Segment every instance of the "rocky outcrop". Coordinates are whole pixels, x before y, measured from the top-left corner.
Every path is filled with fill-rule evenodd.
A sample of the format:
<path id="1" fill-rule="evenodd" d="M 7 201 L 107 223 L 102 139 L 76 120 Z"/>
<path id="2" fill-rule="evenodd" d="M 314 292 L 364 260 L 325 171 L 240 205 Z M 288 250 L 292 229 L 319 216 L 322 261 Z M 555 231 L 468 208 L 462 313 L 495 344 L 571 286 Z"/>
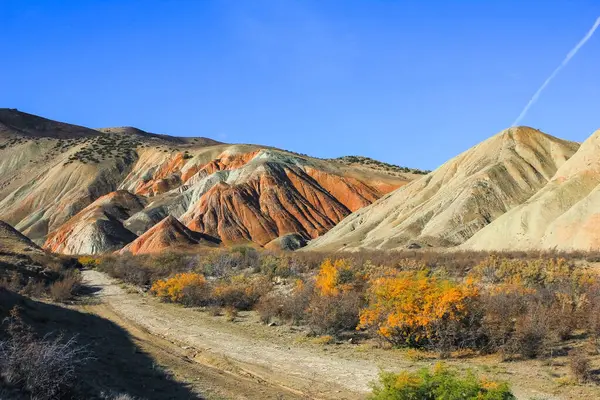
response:
<path id="1" fill-rule="evenodd" d="M 376 202 L 355 212 L 322 237 L 310 243 L 307 249 L 322 250 L 353 250 L 362 248 L 385 249 L 394 249 L 408 246 L 454 246 L 463 243 L 483 228 L 512 209 L 522 204 L 544 186 L 578 149 L 578 144 L 561 140 L 530 128 L 519 127 L 506 130 L 452 159 L 434 171 L 385 196 Z"/>
<path id="2" fill-rule="evenodd" d="M 279 237 L 273 240 L 265 245 L 265 249 L 275 251 L 294 251 L 306 246 L 308 241 L 301 235 L 297 233 L 290 233 Z"/>
<path id="3" fill-rule="evenodd" d="M 292 163 L 277 163 L 261 160 L 251 166 L 247 176 L 242 179 L 234 179 L 230 182 L 219 182 L 200 197 L 182 219 L 191 229 L 221 238 L 226 243 L 233 243 L 243 241 L 250 241 L 261 245 L 265 245 L 280 236 L 295 232 L 310 238 L 314 238 L 326 232 L 352 211 L 324 188 L 301 167 Z M 346 195 L 345 199 L 352 197 L 363 199 L 358 188 L 348 186 L 347 190 L 355 193 Z"/>
<path id="4" fill-rule="evenodd" d="M 144 199 L 121 189 L 101 197 L 88 206 L 55 231 L 51 233 L 43 247 L 54 252 L 68 254 L 97 254 L 116 250 L 136 239 L 136 235 L 123 226 L 123 221 L 144 207 L 145 203 Z"/>
<path id="5" fill-rule="evenodd" d="M 219 240 L 204 234 L 190 230 L 179 221 L 171 215 L 167 217 L 119 251 L 120 253 L 143 254 L 155 253 L 171 249 L 188 249 L 196 245 L 203 244 L 203 245 L 214 246 L 219 244 Z"/>
<path id="6" fill-rule="evenodd" d="M 576 153 L 560 167 L 551 180 L 538 192 L 523 204 L 511 210 L 475 235 L 464 244 L 463 248 L 478 250 L 511 250 L 554 249 L 566 251 L 579 250 L 600 250 L 600 244 L 600 168 L 600 131 L 596 131 L 584 142 Z"/>

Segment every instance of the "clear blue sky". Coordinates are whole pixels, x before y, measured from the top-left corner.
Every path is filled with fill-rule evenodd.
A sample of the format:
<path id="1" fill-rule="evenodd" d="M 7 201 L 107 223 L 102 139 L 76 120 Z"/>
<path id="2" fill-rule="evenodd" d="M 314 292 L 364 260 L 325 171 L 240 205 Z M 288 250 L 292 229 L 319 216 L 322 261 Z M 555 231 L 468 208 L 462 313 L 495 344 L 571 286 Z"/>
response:
<path id="1" fill-rule="evenodd" d="M 322 157 L 359 154 L 406 166 L 432 168 L 510 125 L 539 86 L 600 15 L 600 1 L 504 1 L 281 0 L 99 1 L 73 0 L 0 0 L 0 107 L 12 107 L 54 119 L 95 127 L 131 125 L 153 132 L 185 136 L 206 136 L 229 142 L 266 144 Z M 596 34 L 547 89 L 522 123 L 560 137 L 581 141 L 600 125 L 600 32 Z"/>

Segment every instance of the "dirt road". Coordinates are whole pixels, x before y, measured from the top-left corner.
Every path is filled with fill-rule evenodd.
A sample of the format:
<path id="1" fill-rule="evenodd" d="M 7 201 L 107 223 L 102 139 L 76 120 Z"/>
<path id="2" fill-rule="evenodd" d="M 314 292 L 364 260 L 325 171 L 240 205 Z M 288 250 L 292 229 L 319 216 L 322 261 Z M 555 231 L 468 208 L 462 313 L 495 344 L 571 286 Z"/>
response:
<path id="1" fill-rule="evenodd" d="M 85 284 L 96 288 L 97 304 L 84 306 L 87 310 L 111 320 L 126 329 L 143 349 L 168 368 L 176 377 L 209 398 L 246 399 L 364 399 L 369 391 L 369 383 L 376 380 L 380 369 L 390 370 L 411 369 L 433 365 L 433 360 L 412 361 L 392 351 L 368 349 L 362 352 L 359 346 L 348 345 L 336 346 L 317 346 L 300 343 L 306 336 L 299 332 L 295 337 L 288 327 L 266 327 L 249 314 L 241 314 L 234 323 L 223 317 L 218 318 L 194 309 L 163 303 L 152 297 L 138 293 L 100 272 L 87 269 L 84 273 Z M 570 388 L 555 384 L 552 377 L 565 366 L 547 366 L 536 360 L 517 363 L 498 363 L 496 358 L 476 360 L 453 360 L 448 363 L 459 368 L 472 368 L 478 373 L 509 381 L 518 399 L 544 398 L 549 400 L 600 398 L 598 388 L 580 386 Z"/>
<path id="2" fill-rule="evenodd" d="M 242 376 L 277 394 L 279 398 L 352 399 L 364 398 L 369 389 L 369 383 L 377 377 L 379 370 L 377 366 L 367 361 L 342 359 L 332 355 L 316 353 L 292 344 L 277 343 L 271 338 L 257 338 L 244 334 L 244 329 L 237 329 L 234 323 L 222 321 L 196 310 L 183 308 L 176 305 L 161 303 L 155 299 L 126 291 L 120 284 L 103 273 L 87 269 L 84 273 L 85 284 L 99 289 L 95 294 L 102 301 L 99 305 L 86 306 L 90 311 L 112 320 L 128 330 L 137 339 L 168 353 L 177 350 L 180 354 L 174 353 L 175 358 L 182 356 L 199 364 L 224 373 L 221 380 L 234 380 Z M 244 395 L 246 388 L 241 387 L 240 398 L 267 398 Z"/>

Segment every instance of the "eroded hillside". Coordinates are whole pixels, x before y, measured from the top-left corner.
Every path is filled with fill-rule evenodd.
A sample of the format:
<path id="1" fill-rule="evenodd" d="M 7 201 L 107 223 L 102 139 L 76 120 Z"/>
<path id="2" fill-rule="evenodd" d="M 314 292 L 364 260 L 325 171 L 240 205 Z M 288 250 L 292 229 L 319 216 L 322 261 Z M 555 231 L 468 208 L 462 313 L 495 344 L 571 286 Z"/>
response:
<path id="1" fill-rule="evenodd" d="M 598 228 L 600 220 L 600 131 L 596 131 L 581 146 L 574 156 L 561 166 L 548 184 L 523 204 L 507 213 L 471 238 L 463 247 L 468 249 L 505 250 L 555 249 L 563 251 L 583 250 L 584 251 L 600 249 L 600 232 Z"/>
<path id="2" fill-rule="evenodd" d="M 108 128 L 95 130 L 53 121 L 10 109 L 1 109 L 0 118 L 0 217 L 46 249 L 67 254 L 96 253 L 119 250 L 134 241 L 169 216 L 196 234 L 205 235 L 198 243 L 253 243 L 261 246 L 278 243 L 275 239 L 291 234 L 299 236 L 299 241 L 313 239 L 325 233 L 352 212 L 372 203 L 385 194 L 407 183 L 419 175 L 352 165 L 314 158 L 264 146 L 223 144 L 206 138 L 180 138 L 149 133 L 135 128 Z M 191 237 L 178 226 L 173 235 L 174 220 L 166 220 L 167 232 L 151 232 L 156 238 L 148 241 L 143 238 L 129 249 L 148 248 L 138 244 L 142 241 L 168 247 L 170 237 L 177 246 Z"/>

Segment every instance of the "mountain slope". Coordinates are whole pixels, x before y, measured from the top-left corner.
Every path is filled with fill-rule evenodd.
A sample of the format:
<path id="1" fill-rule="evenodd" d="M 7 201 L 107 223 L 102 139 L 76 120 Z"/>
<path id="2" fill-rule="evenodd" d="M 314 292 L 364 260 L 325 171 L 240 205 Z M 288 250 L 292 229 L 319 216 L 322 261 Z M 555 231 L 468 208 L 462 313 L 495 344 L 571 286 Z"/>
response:
<path id="1" fill-rule="evenodd" d="M 39 247 L 28 238 L 8 224 L 3 221 L 0 221 L 0 253 L 12 253 L 35 252 L 41 253 L 41 248 Z"/>
<path id="2" fill-rule="evenodd" d="M 122 190 L 103 195 L 49 235 L 43 247 L 57 253 L 72 254 L 92 254 L 113 251 L 118 249 L 135 239 L 136 235 L 125 228 L 122 223 L 127 218 L 144 207 L 145 200 L 126 191 Z"/>
<path id="3" fill-rule="evenodd" d="M 21 137 L 34 138 L 42 138 L 69 139 L 91 137 L 99 135 L 97 131 L 89 128 L 55 121 L 34 115 L 25 113 L 14 109 L 0 108 L 0 138 L 4 137 L 15 138 Z"/>
<path id="4" fill-rule="evenodd" d="M 371 205 L 363 208 L 352 214 L 323 236 L 311 242 L 307 248 L 317 250 L 330 250 L 367 248 L 390 249 L 406 246 L 454 246 L 462 243 L 488 224 L 514 207 L 524 202 L 541 188 L 572 155 L 578 149 L 578 144 L 561 140 L 527 127 L 519 127 L 506 130 L 483 142 L 447 162 L 436 170 L 387 195 Z"/>
<path id="5" fill-rule="evenodd" d="M 503 250 L 518 249 L 598 250 L 600 246 L 600 232 L 598 228 L 600 220 L 600 131 L 596 131 L 582 144 L 580 148 L 567 162 L 562 165 L 549 183 L 522 205 L 513 209 L 473 236 L 463 247 L 467 249 Z"/>
<path id="6" fill-rule="evenodd" d="M 182 222 L 190 229 L 228 243 L 249 242 L 264 245 L 279 237 L 294 233 L 307 240 L 323 234 L 351 212 L 372 203 L 386 193 L 408 183 L 419 175 L 402 171 L 351 165 L 335 161 L 317 159 L 265 146 L 225 144 L 205 138 L 180 138 L 149 133 L 132 127 L 91 129 L 48 120 L 14 110 L 0 109 L 0 217 L 37 243 L 53 251 L 69 253 L 95 253 L 121 249 L 170 215 Z"/>
<path id="7" fill-rule="evenodd" d="M 191 230 L 171 215 L 167 217 L 155 225 L 132 242 L 120 250 L 120 253 L 144 254 L 160 252 L 170 248 L 189 248 L 195 245 L 202 244 L 212 246 L 220 242 L 214 238 Z"/>

